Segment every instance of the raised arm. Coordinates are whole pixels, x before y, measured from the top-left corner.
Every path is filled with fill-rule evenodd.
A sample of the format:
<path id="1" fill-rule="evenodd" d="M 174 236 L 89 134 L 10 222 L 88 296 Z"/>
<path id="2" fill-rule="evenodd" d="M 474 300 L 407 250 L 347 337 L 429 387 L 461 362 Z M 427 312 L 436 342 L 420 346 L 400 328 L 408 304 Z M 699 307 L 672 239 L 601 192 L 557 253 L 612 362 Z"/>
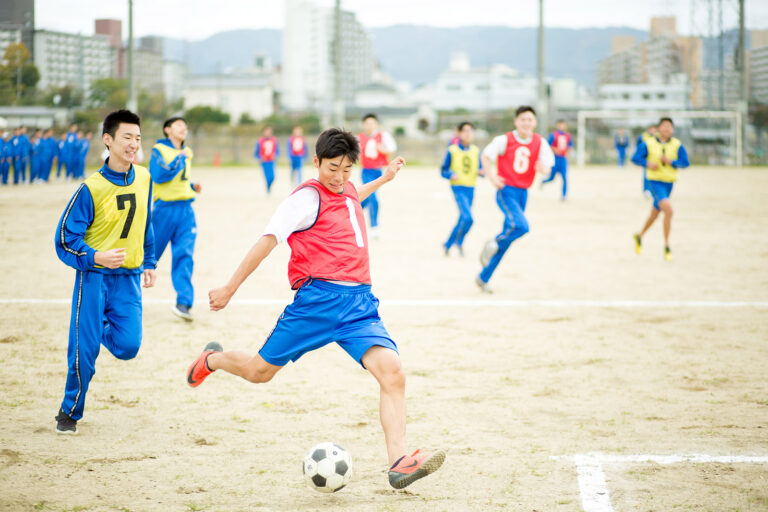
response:
<path id="1" fill-rule="evenodd" d="M 228 282 L 224 286 L 214 289 L 209 292 L 209 303 L 211 311 L 217 311 L 223 309 L 228 303 L 239 287 L 246 279 L 260 264 L 271 252 L 277 245 L 277 238 L 273 235 L 264 235 L 252 247 L 246 255 Z"/>
<path id="2" fill-rule="evenodd" d="M 384 184 L 394 179 L 401 168 L 405 165 L 404 157 L 398 156 L 390 162 L 384 171 L 381 177 L 363 185 L 357 189 L 358 197 L 361 202 L 363 201 L 380 187 Z"/>

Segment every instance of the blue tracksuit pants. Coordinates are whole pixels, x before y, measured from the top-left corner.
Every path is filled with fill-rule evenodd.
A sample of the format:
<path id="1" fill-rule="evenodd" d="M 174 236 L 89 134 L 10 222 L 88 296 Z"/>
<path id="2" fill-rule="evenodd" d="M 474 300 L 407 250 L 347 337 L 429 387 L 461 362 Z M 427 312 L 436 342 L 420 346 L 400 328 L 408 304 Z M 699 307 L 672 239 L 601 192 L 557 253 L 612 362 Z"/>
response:
<path id="1" fill-rule="evenodd" d="M 555 164 L 552 168 L 549 177 L 545 179 L 542 183 L 547 183 L 552 181 L 555 179 L 556 175 L 560 174 L 562 179 L 562 197 L 565 198 L 567 194 L 567 160 L 565 157 L 555 156 Z"/>
<path id="2" fill-rule="evenodd" d="M 15 157 L 13 161 L 14 169 L 14 184 L 18 184 L 19 181 L 24 182 L 26 181 L 26 175 L 27 159 L 22 157 Z"/>
<path id="3" fill-rule="evenodd" d="M 141 344 L 142 334 L 142 311 L 140 282 L 141 274 L 108 274 L 95 271 L 77 271 L 73 296 L 68 349 L 68 369 L 64 398 L 61 405 L 62 410 L 75 420 L 79 420 L 83 415 L 86 394 L 91 380 L 95 372 L 95 362 L 102 344 L 118 359 L 126 360 L 135 357 Z"/>
<path id="4" fill-rule="evenodd" d="M 505 253 L 513 241 L 526 234 L 529 230 L 528 222 L 524 214 L 527 201 L 527 189 L 507 186 L 497 192 L 497 203 L 501 209 L 505 218 L 502 231 L 495 239 L 498 245 L 498 249 L 496 253 L 490 260 L 487 266 L 483 268 L 479 276 L 482 281 L 487 283 L 490 279 Z"/>
<path id="5" fill-rule="evenodd" d="M 191 307 L 193 305 L 194 291 L 191 280 L 194 266 L 193 255 L 197 232 L 195 214 L 190 201 L 178 201 L 170 202 L 156 201 L 153 207 L 152 222 L 155 238 L 155 256 L 158 262 L 170 241 L 172 253 L 171 272 L 173 286 L 177 294 L 176 303 Z"/>
<path id="6" fill-rule="evenodd" d="M 471 209 L 473 201 L 474 191 L 474 187 L 466 186 L 453 185 L 451 186 L 459 212 L 459 218 L 448 239 L 444 245 L 446 249 L 450 249 L 454 244 L 460 247 L 463 245 L 464 238 L 470 229 L 473 223 L 473 219 L 471 213 Z"/>
<path id="7" fill-rule="evenodd" d="M 617 163 L 619 167 L 623 167 L 625 165 L 626 155 L 626 148 L 624 147 L 617 147 Z"/>
<path id="8" fill-rule="evenodd" d="M 292 177 L 294 184 L 298 185 L 302 183 L 302 177 L 303 157 L 290 156 L 291 167 Z"/>
<path id="9" fill-rule="evenodd" d="M 10 162 L 9 161 L 5 161 L 5 162 L 0 163 L 0 179 L 2 180 L 2 184 L 7 185 L 10 166 Z"/>
<path id="10" fill-rule="evenodd" d="M 263 161 L 261 164 L 265 179 L 268 193 L 271 191 L 271 187 L 275 180 L 275 161 L 268 161 L 270 162 Z"/>
<path id="11" fill-rule="evenodd" d="M 377 196 L 377 192 L 374 192 L 361 202 L 362 209 L 368 209 L 371 227 L 378 227 L 378 218 L 379 204 Z M 364 185 L 382 176 L 382 169 L 369 169 L 363 168 L 361 177 Z"/>

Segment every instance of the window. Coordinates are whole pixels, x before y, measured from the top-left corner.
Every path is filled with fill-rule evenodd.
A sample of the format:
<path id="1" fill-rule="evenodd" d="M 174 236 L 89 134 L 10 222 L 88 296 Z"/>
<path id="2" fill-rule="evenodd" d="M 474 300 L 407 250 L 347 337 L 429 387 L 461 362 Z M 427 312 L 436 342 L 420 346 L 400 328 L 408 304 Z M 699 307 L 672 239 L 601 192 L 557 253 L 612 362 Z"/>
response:
<path id="1" fill-rule="evenodd" d="M 642 95 L 642 99 L 647 101 L 651 99 L 651 97 L 650 93 L 643 93 Z"/>
<path id="2" fill-rule="evenodd" d="M 666 99 L 666 97 L 665 93 L 657 93 L 657 99 L 662 100 Z"/>

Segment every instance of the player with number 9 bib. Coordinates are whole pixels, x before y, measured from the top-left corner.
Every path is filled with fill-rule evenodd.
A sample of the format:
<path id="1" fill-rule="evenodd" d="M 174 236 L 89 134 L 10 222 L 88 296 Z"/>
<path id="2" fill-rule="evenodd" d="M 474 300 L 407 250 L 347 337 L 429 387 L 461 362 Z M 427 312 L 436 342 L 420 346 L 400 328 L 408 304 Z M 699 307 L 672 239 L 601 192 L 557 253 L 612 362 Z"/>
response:
<path id="1" fill-rule="evenodd" d="M 126 109 L 110 113 L 104 120 L 102 140 L 109 149 L 109 156 L 100 170 L 86 179 L 69 202 L 59 222 L 55 236 L 56 253 L 63 262 L 77 270 L 72 303 L 68 352 L 68 370 L 64 397 L 56 421 L 57 433 L 68 434 L 77 432 L 77 422 L 83 415 L 86 394 L 95 369 L 95 362 L 102 344 L 118 359 L 131 359 L 138 353 L 142 337 L 141 277 L 143 273 L 145 287 L 152 287 L 155 279 L 155 256 L 150 204 L 152 193 L 152 183 L 148 169 L 132 164 L 140 143 L 139 117 Z"/>
<path id="2" fill-rule="evenodd" d="M 209 343 L 188 369 L 187 383 L 195 388 L 214 371 L 220 369 L 255 383 L 267 382 L 290 361 L 296 361 L 304 354 L 335 342 L 379 381 L 381 396 L 381 420 L 390 464 L 389 481 L 394 488 L 402 488 L 439 468 L 445 456 L 444 452 L 407 454 L 405 440 L 405 380 L 396 346 L 379 317 L 378 300 L 371 292 L 368 246 L 361 200 L 394 178 L 405 163 L 401 156 L 393 159 L 378 178 L 357 188 L 348 181 L 360 153 L 360 145 L 352 133 L 333 128 L 325 131 L 318 137 L 314 162 L 319 176 L 302 184 L 280 205 L 263 232 L 226 285 L 209 292 L 210 306 L 215 311 L 225 307 L 238 288 L 280 242 L 286 241 L 292 250 L 287 273 L 291 288 L 297 290 L 293 302 L 287 306 L 256 356 L 240 351 L 226 351 L 216 342 Z"/>

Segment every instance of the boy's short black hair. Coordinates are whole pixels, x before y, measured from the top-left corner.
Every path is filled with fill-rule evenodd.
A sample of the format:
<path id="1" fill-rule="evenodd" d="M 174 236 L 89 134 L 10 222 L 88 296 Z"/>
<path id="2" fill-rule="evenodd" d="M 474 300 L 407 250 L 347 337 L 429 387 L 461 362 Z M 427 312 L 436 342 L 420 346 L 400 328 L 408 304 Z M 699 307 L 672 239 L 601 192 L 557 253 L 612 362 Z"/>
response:
<path id="1" fill-rule="evenodd" d="M 659 121 L 657 126 L 666 121 L 670 123 L 674 128 L 674 123 L 672 119 L 669 117 L 662 117 Z"/>
<path id="2" fill-rule="evenodd" d="M 363 116 L 362 120 L 364 123 L 367 119 L 371 118 L 377 121 L 379 121 L 378 120 L 377 116 L 373 113 L 368 113 Z"/>
<path id="3" fill-rule="evenodd" d="M 183 121 L 186 124 L 188 124 L 185 118 L 181 116 L 175 116 L 166 120 L 163 125 L 163 132 L 165 135 L 165 129 L 169 127 L 175 122 L 179 120 Z"/>
<path id="4" fill-rule="evenodd" d="M 464 122 L 460 122 L 457 126 L 457 130 L 460 132 L 464 127 L 468 125 L 472 128 L 474 129 L 475 128 L 474 124 L 468 121 L 462 121 Z"/>
<path id="5" fill-rule="evenodd" d="M 567 122 L 563 119 L 558 119 L 555 124 L 565 123 Z"/>
<path id="6" fill-rule="evenodd" d="M 110 113 L 104 118 L 103 125 L 102 134 L 108 134 L 112 137 L 114 137 L 120 124 L 122 123 L 140 125 L 140 119 L 138 115 L 126 109 L 122 109 Z"/>
<path id="7" fill-rule="evenodd" d="M 515 113 L 515 117 L 517 117 L 522 114 L 526 112 L 531 112 L 536 117 L 536 113 L 533 107 L 531 106 L 525 105 L 521 105 L 523 106 L 518 107 Z"/>
<path id="8" fill-rule="evenodd" d="M 350 132 L 342 130 L 338 128 L 330 128 L 321 133 L 316 142 L 315 150 L 319 163 L 324 159 L 334 158 L 344 155 L 353 164 L 357 162 L 360 152 L 360 147 L 357 138 Z"/>

